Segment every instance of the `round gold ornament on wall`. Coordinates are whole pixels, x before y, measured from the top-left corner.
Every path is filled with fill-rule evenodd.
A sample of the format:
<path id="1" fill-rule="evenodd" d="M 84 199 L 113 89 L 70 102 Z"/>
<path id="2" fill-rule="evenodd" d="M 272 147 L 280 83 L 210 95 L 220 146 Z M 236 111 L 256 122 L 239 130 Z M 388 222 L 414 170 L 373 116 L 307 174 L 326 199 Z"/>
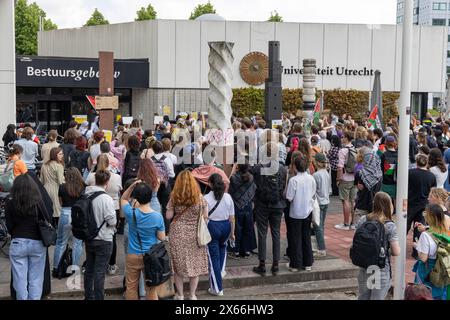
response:
<path id="1" fill-rule="evenodd" d="M 240 66 L 240 73 L 241 77 L 247 84 L 256 86 L 263 84 L 268 77 L 268 57 L 264 53 L 260 52 L 251 52 L 244 57 L 241 61 Z"/>

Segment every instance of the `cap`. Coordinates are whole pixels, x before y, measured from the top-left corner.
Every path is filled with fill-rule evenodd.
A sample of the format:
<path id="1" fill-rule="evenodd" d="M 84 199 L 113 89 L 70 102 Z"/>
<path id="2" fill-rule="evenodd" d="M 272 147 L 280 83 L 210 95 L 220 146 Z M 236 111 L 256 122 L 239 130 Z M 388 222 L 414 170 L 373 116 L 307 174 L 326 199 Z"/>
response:
<path id="1" fill-rule="evenodd" d="M 395 136 L 391 135 L 388 135 L 386 138 L 386 142 L 392 142 L 390 143 L 395 142 L 396 142 L 396 140 Z"/>
<path id="2" fill-rule="evenodd" d="M 314 159 L 318 162 L 324 163 L 328 161 L 327 160 L 326 156 L 322 153 L 317 153 L 314 157 Z"/>

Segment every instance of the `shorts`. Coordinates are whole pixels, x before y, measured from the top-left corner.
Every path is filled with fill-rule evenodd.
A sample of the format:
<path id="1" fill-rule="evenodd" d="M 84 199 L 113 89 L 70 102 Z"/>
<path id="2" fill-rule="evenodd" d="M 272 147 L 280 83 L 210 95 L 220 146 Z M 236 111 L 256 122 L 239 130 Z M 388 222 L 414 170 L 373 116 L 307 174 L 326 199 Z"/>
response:
<path id="1" fill-rule="evenodd" d="M 354 185 L 354 181 L 341 181 L 338 186 L 339 192 L 339 199 L 343 201 L 347 200 L 354 201 L 356 198 L 357 191 L 357 187 Z"/>

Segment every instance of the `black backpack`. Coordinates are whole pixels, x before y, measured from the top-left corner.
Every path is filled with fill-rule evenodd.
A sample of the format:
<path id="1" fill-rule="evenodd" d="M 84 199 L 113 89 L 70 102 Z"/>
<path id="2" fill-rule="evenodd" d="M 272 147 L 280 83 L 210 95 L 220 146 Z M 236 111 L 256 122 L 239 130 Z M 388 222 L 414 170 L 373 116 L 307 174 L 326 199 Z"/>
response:
<path id="1" fill-rule="evenodd" d="M 71 276 L 74 272 L 68 273 L 67 274 L 67 270 L 72 266 L 72 250 L 69 245 L 67 245 L 65 250 L 56 269 L 55 273 L 57 278 L 60 279 Z"/>
<path id="2" fill-rule="evenodd" d="M 80 240 L 87 241 L 92 240 L 96 237 L 106 221 L 104 220 L 98 228 L 95 218 L 92 205 L 92 201 L 97 197 L 106 193 L 103 191 L 99 191 L 89 195 L 83 194 L 80 199 L 76 201 L 71 210 L 72 226 L 72 230 L 73 236 Z"/>
<path id="3" fill-rule="evenodd" d="M 365 221 L 356 231 L 354 235 L 352 247 L 350 249 L 350 257 L 354 265 L 366 269 L 371 266 L 377 266 L 382 269 L 382 268 L 386 267 L 386 257 L 388 254 L 388 243 L 384 225 L 378 221 L 369 220 L 371 221 Z"/>
<path id="4" fill-rule="evenodd" d="M 258 193 L 260 196 L 262 201 L 266 204 L 277 204 L 282 198 L 280 186 L 280 176 L 279 172 L 274 175 L 260 175 L 260 189 Z"/>
<path id="5" fill-rule="evenodd" d="M 82 174 L 83 168 L 83 156 L 82 158 L 83 153 L 82 152 L 78 150 L 75 150 L 71 152 L 69 156 L 69 160 L 68 167 L 73 167 L 77 168 Z"/>
<path id="6" fill-rule="evenodd" d="M 132 178 L 136 178 L 139 169 L 140 161 L 141 159 L 139 154 L 134 153 L 130 152 L 129 154 L 129 158 L 124 169 L 124 174 L 127 178 L 128 179 Z"/>
<path id="7" fill-rule="evenodd" d="M 157 286 L 169 280 L 172 275 L 172 269 L 169 255 L 166 249 L 164 242 L 162 242 L 153 245 L 144 255 L 144 276 L 145 282 L 147 286 Z M 142 251 L 142 241 L 138 230 L 138 226 L 135 211 L 133 207 L 133 217 L 136 227 L 137 237 Z"/>

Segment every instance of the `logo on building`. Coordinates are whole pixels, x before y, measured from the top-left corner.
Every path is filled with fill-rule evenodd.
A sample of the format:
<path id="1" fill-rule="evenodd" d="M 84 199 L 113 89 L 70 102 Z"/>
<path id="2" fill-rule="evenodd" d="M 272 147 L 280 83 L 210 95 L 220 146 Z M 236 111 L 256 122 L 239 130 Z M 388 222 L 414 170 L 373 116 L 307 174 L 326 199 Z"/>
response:
<path id="1" fill-rule="evenodd" d="M 241 61 L 240 66 L 240 74 L 242 79 L 248 84 L 257 86 L 263 84 L 268 77 L 268 57 L 264 53 L 260 52 L 251 52 L 245 56 Z"/>

